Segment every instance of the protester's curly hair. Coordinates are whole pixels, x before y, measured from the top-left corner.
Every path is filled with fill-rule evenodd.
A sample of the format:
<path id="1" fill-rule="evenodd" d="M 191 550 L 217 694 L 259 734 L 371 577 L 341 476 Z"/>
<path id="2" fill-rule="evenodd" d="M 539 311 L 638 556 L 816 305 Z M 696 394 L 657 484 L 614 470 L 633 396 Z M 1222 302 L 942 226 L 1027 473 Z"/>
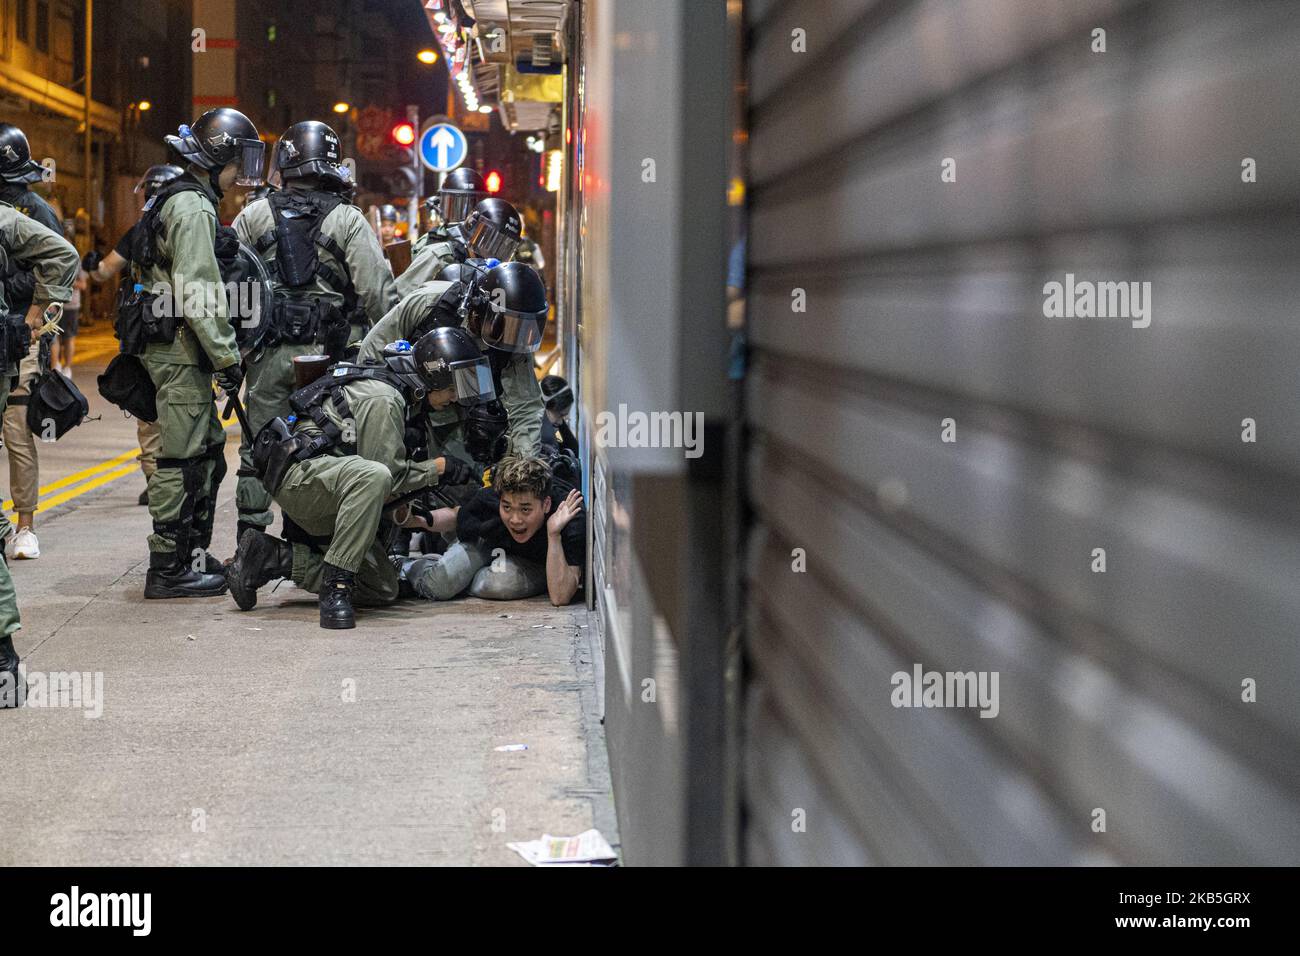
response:
<path id="1" fill-rule="evenodd" d="M 540 458 L 511 456 L 503 459 L 496 465 L 492 478 L 493 487 L 500 494 L 531 493 L 540 500 L 545 499 L 549 493 L 552 480 L 552 472 L 548 465 Z"/>

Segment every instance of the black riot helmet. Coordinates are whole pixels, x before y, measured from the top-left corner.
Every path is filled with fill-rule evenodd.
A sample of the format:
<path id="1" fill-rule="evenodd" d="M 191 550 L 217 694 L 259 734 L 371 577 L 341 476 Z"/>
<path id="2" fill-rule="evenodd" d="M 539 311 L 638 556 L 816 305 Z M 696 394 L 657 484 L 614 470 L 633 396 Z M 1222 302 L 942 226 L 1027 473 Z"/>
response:
<path id="1" fill-rule="evenodd" d="M 7 123 L 0 123 L 0 180 L 13 185 L 36 183 L 43 178 L 44 166 L 32 160 L 29 142 L 24 132 L 17 126 Z"/>
<path id="2" fill-rule="evenodd" d="M 269 182 L 279 186 L 281 182 L 311 176 L 318 176 L 340 186 L 344 180 L 340 172 L 342 160 L 340 139 L 335 131 L 325 123 L 317 121 L 305 121 L 294 124 L 283 133 L 274 148 Z"/>
<path id="3" fill-rule="evenodd" d="M 474 170 L 464 167 L 458 167 L 447 174 L 439 190 L 439 206 L 442 219 L 448 226 L 462 222 L 467 218 L 479 201 L 487 197 L 488 193 L 482 177 Z"/>
<path id="4" fill-rule="evenodd" d="M 417 371 L 429 391 L 438 391 L 450 388 L 455 388 L 455 401 L 464 406 L 473 406 L 495 399 L 495 391 L 490 364 L 470 335 L 464 329 L 457 327 L 438 327 L 427 333 L 414 344 L 413 355 Z"/>
<path id="5" fill-rule="evenodd" d="M 394 205 L 390 204 L 385 204 L 380 207 L 380 221 L 396 222 L 400 220 L 400 215 Z"/>
<path id="6" fill-rule="evenodd" d="M 487 197 L 477 204 L 462 228 L 466 245 L 472 258 L 494 258 L 504 262 L 510 260 L 519 245 L 522 233 L 522 225 L 520 217 L 514 206 L 505 200 Z"/>
<path id="7" fill-rule="evenodd" d="M 477 285 L 468 319 L 469 329 L 491 347 L 509 352 L 534 353 L 540 345 L 549 309 L 545 287 L 535 270 L 524 263 L 506 262 L 491 268 Z"/>
<path id="8" fill-rule="evenodd" d="M 475 461 L 481 463 L 494 464 L 504 455 L 506 443 L 505 437 L 508 426 L 508 416 L 502 404 L 496 400 L 475 406 L 468 414 L 464 428 L 464 446 Z"/>
<path id="9" fill-rule="evenodd" d="M 187 161 L 208 171 L 214 188 L 221 169 L 233 162 L 239 163 L 238 185 L 255 186 L 263 182 L 265 147 L 254 124 L 240 111 L 227 107 L 205 111 L 193 124 L 180 126 L 177 134 L 164 137 L 166 144 Z"/>
<path id="10" fill-rule="evenodd" d="M 147 170 L 134 188 L 133 192 L 138 193 L 143 191 L 147 198 L 152 198 L 158 190 L 177 179 L 184 174 L 184 170 L 179 166 L 172 164 L 158 164 L 152 166 Z"/>

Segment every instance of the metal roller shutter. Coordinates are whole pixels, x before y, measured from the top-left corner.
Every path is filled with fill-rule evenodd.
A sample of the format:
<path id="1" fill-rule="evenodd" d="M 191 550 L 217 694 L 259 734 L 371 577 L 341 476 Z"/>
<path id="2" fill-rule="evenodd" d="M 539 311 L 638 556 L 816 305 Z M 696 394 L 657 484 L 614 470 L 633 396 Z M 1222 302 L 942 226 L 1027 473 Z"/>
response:
<path id="1" fill-rule="evenodd" d="M 750 109 L 750 495 L 757 516 L 750 547 L 744 844 L 751 863 L 1294 863 L 1300 859 L 1300 647 L 1294 634 L 1300 618 L 1300 318 L 1300 127 L 1293 118 L 1300 73 L 1300 8 L 1289 2 L 1148 2 L 1048 0 L 749 2 Z M 969 709 L 895 709 L 890 675 L 919 663 L 927 670 L 999 672 L 1000 713 L 990 720 Z M 1043 286 L 1070 273 L 1082 280 L 1151 282 L 1151 326 L 1137 329 L 1128 318 L 1046 318 Z M 807 53 L 791 52 L 792 29 L 807 30 Z M 1258 162 L 1258 182 L 1242 182 L 1244 158 Z M 1258 702 L 1242 702 L 1244 679 L 1258 681 Z M 956 183 L 940 182 L 943 159 L 955 159 Z M 1106 30 L 1106 53 L 1091 51 L 1093 28 Z M 955 420 L 956 442 L 941 442 L 941 420 Z M 1093 548 L 1105 548 L 1106 573 L 1092 571 Z M 806 549 L 806 573 L 791 570 L 795 548 Z M 1245 418 L 1257 422 L 1258 441 L 1241 440 Z M 806 314 L 792 311 L 794 289 L 806 291 Z M 1095 809 L 1105 810 L 1106 832 L 1093 832 Z"/>

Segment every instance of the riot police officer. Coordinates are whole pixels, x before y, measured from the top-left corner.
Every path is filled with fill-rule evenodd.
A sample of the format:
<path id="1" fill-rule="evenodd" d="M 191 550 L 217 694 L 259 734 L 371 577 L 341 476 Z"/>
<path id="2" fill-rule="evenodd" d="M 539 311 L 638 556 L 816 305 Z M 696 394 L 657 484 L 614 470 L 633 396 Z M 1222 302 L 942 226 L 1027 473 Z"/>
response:
<path id="1" fill-rule="evenodd" d="M 0 316 L 4 317 L 0 330 L 0 411 L 7 403 L 10 378 L 16 371 L 24 348 L 31 348 L 31 333 L 43 325 L 43 312 L 50 303 L 62 303 L 70 300 L 78 266 L 78 253 L 63 236 L 26 217 L 10 206 L 0 204 L 0 267 L 13 257 L 32 263 L 34 280 L 31 303 L 22 316 L 11 316 L 4 292 L 0 286 Z M 17 706 L 24 692 L 19 687 L 19 659 L 12 642 L 12 636 L 21 626 L 13 582 L 0 550 L 0 706 Z M 7 520 L 0 516 L 7 529 Z"/>
<path id="2" fill-rule="evenodd" d="M 100 258 L 97 252 L 92 252 L 83 260 L 91 279 L 98 283 L 107 283 L 120 274 L 130 263 L 133 250 L 138 250 L 146 240 L 140 235 L 142 220 L 137 220 L 105 258 Z M 147 484 L 155 470 L 161 442 L 161 431 L 157 421 L 146 421 L 137 417 L 137 436 L 141 452 L 138 458 L 147 487 L 138 498 L 138 505 L 148 505 Z M 146 203 L 161 189 L 184 175 L 185 169 L 173 164 L 155 164 L 147 170 L 133 190 L 137 195 L 143 191 Z M 119 291 L 119 300 L 129 293 L 129 286 Z"/>
<path id="3" fill-rule="evenodd" d="M 494 380 L 508 419 L 508 455 L 533 456 L 538 447 L 544 403 L 533 368 L 532 355 L 539 347 L 549 309 L 545 288 L 536 271 L 521 263 L 506 261 L 465 282 L 430 281 L 409 294 L 365 336 L 359 354 L 362 360 L 379 358 L 388 342 L 411 338 L 439 325 L 461 325 L 473 334 L 490 359 Z M 449 423 L 435 414 L 429 418 L 434 426 Z"/>
<path id="4" fill-rule="evenodd" d="M 254 459 L 286 516 L 287 541 L 254 529 L 244 531 L 227 573 L 232 595 L 243 611 L 255 606 L 257 588 L 277 578 L 290 578 L 299 586 L 319 594 L 321 627 L 335 629 L 355 627 L 353 596 L 362 605 L 390 604 L 398 597 L 398 575 L 377 535 L 384 507 L 397 499 L 445 482 L 460 483 L 466 479 L 466 466 L 446 457 L 410 460 L 406 444 L 407 421 L 428 408 L 441 409 L 453 403 L 470 406 L 493 398 L 489 364 L 473 340 L 463 329 L 438 328 L 423 336 L 412 349 L 406 341 L 386 349 L 382 361 L 361 364 L 339 363 L 314 383 L 296 392 L 290 402 L 298 415 L 290 437 L 281 418 L 259 433 Z"/>
<path id="5" fill-rule="evenodd" d="M 14 558 L 37 558 L 41 554 L 33 525 L 40 483 L 37 439 L 27 425 L 26 415 L 30 384 L 41 372 L 37 348 L 32 350 L 20 365 L 3 419 L 3 437 L 9 464 L 11 494 L 18 517 L 18 530 L 14 537 Z M 27 137 L 21 129 L 9 123 L 0 123 L 0 200 L 59 235 L 64 235 L 63 225 L 49 204 L 30 188 L 42 179 L 46 169 L 32 159 Z M 25 314 L 33 299 L 35 281 L 31 263 L 14 255 L 3 273 L 6 297 L 13 313 Z"/>
<path id="6" fill-rule="evenodd" d="M 143 296 L 136 313 L 144 334 L 142 361 L 157 390 L 161 448 L 147 491 L 154 532 L 149 537 L 150 565 L 145 584 L 145 598 L 182 598 L 220 595 L 226 588 L 221 563 L 208 553 L 218 486 L 225 472 L 225 437 L 212 390 L 212 378 L 230 396 L 238 392 L 243 376 L 234 330 L 229 320 L 222 276 L 216 253 L 219 199 L 232 185 L 256 185 L 263 177 L 265 148 L 252 121 L 236 109 L 220 108 L 206 111 L 195 122 L 164 138 L 186 172 L 160 189 L 146 205 L 139 234 L 142 248 L 132 256 L 132 269 Z"/>
<path id="7" fill-rule="evenodd" d="M 306 354 L 329 354 L 336 360 L 397 302 L 391 274 L 379 244 L 363 213 L 340 195 L 353 183 L 342 160 L 338 135 L 325 123 L 310 121 L 294 124 L 282 135 L 274 150 L 270 179 L 284 186 L 278 192 L 247 205 L 234 222 L 235 231 L 266 261 L 274 290 L 274 305 L 268 326 L 258 331 L 247 357 L 247 412 L 253 434 L 243 435 L 237 497 L 239 535 L 249 528 L 264 529 L 272 524 L 271 495 L 249 471 L 251 443 L 259 429 L 275 416 L 287 414 L 287 400 L 294 387 L 293 357 Z"/>
<path id="8" fill-rule="evenodd" d="M 457 253 L 463 238 L 460 227 L 481 200 L 489 197 L 484 182 L 478 173 L 464 166 L 447 173 L 435 199 L 430 201 L 441 220 L 439 224 L 419 237 L 412 247 L 412 262 L 397 280 L 398 296 L 403 297 L 419 286 L 435 277 L 443 266 L 464 258 L 464 253 Z"/>

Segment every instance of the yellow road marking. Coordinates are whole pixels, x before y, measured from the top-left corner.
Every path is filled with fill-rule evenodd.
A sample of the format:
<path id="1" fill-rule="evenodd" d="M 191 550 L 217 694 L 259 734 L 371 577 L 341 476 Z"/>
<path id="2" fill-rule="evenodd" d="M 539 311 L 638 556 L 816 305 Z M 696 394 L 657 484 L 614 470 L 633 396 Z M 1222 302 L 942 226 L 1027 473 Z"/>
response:
<path id="1" fill-rule="evenodd" d="M 133 462 L 101 475 L 78 486 L 46 499 L 40 501 L 36 513 L 44 512 L 112 481 L 136 471 L 138 466 Z"/>
<path id="2" fill-rule="evenodd" d="M 119 346 L 115 343 L 97 348 L 93 347 L 79 348 L 73 360 L 73 365 L 78 365 L 101 359 L 105 357 L 117 354 Z"/>
<path id="3" fill-rule="evenodd" d="M 39 488 L 38 495 L 44 496 L 51 492 L 56 491 L 113 468 L 121 464 L 129 459 L 133 459 L 141 453 L 138 448 L 132 451 L 124 453 L 114 458 L 66 476 Z M 3 502 L 0 507 L 7 511 L 12 510 L 14 504 L 11 499 Z"/>

